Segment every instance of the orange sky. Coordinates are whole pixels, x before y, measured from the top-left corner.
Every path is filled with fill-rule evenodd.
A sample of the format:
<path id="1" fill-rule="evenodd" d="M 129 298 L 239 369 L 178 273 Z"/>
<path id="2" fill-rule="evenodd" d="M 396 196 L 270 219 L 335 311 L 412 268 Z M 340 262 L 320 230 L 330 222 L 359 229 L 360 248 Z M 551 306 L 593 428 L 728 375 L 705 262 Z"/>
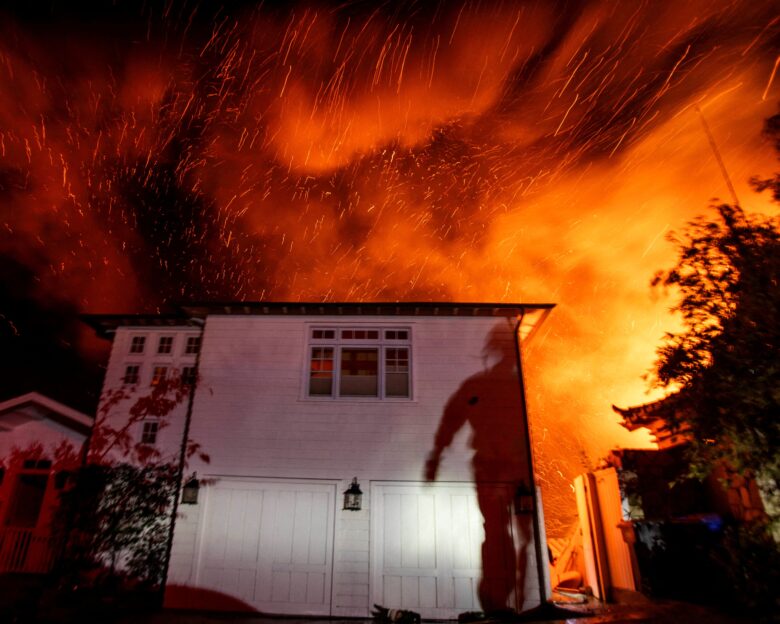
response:
<path id="1" fill-rule="evenodd" d="M 776 156 L 761 135 L 762 121 L 776 111 L 780 82 L 774 81 L 780 24 L 771 3 L 461 3 L 424 9 L 412 3 L 372 10 L 346 5 L 338 10 L 304 3 L 288 10 L 245 7 L 212 19 L 194 11 L 181 17 L 138 14 L 138 30 L 113 23 L 48 29 L 8 15 L 0 45 L 0 182 L 4 195 L 0 252 L 33 270 L 35 298 L 64 300 L 82 312 L 154 311 L 167 302 L 192 298 L 303 300 L 435 300 L 549 302 L 559 304 L 527 352 L 529 395 L 540 473 L 556 533 L 570 520 L 570 480 L 616 445 L 647 445 L 647 437 L 623 431 L 609 405 L 632 406 L 652 399 L 643 380 L 663 333 L 676 327 L 668 309 L 675 300 L 649 288 L 653 273 L 674 263 L 674 249 L 664 238 L 728 192 L 700 123 L 706 117 L 744 207 L 776 214 L 778 209 L 749 188 L 749 176 L 773 172 Z"/>

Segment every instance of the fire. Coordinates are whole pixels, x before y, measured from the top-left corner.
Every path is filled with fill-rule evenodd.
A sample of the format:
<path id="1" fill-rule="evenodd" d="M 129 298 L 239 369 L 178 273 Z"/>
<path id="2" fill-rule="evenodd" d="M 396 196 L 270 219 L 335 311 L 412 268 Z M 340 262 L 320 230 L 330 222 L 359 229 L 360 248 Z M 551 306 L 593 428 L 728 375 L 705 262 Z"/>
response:
<path id="1" fill-rule="evenodd" d="M 70 302 L 83 312 L 153 310 L 170 301 L 186 299 L 550 301 L 560 304 L 527 355 L 535 443 L 555 534 L 567 523 L 570 479 L 616 444 L 648 445 L 617 426 L 609 404 L 631 405 L 650 400 L 641 377 L 650 367 L 659 337 L 676 323 L 666 310 L 672 304 L 647 287 L 653 272 L 674 262 L 665 234 L 705 210 L 711 198 L 729 196 L 700 124 L 698 108 L 710 124 L 742 202 L 754 210 L 775 210 L 749 189 L 748 177 L 773 171 L 773 155 L 760 136 L 762 120 L 775 112 L 778 21 L 772 3 L 621 4 L 604 1 L 559 6 L 544 2 L 366 9 L 348 4 L 336 9 L 306 4 L 285 12 L 261 8 L 209 15 L 186 4 L 172 3 L 162 16 L 140 13 L 121 26 L 107 19 L 105 30 L 84 25 L 59 30 L 6 15 L 0 46 L 0 187 L 4 191 L 2 254 L 34 270 L 36 297 Z"/>

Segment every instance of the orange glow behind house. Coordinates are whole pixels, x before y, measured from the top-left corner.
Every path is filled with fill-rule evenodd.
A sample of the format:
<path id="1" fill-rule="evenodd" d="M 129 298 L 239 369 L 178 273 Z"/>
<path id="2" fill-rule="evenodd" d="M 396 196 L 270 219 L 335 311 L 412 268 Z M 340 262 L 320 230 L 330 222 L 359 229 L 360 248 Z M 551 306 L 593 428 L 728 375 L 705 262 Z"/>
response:
<path id="1" fill-rule="evenodd" d="M 152 311 L 167 302 L 192 298 L 300 300 L 436 300 L 558 303 L 557 307 L 526 352 L 530 409 L 539 474 L 547 496 L 549 531 L 559 535 L 571 519 L 570 480 L 616 445 L 647 446 L 649 437 L 623 431 L 609 405 L 632 405 L 652 400 L 644 380 L 663 332 L 676 328 L 668 309 L 675 302 L 648 287 L 653 273 L 674 263 L 674 250 L 664 237 L 707 209 L 712 197 L 730 198 L 700 123 L 702 114 L 711 128 L 743 206 L 772 214 L 778 209 L 749 189 L 748 178 L 777 168 L 772 149 L 761 137 L 762 121 L 775 112 L 780 86 L 774 78 L 780 25 L 773 2 L 622 3 L 603 1 L 564 9 L 551 3 L 464 3 L 425 11 L 412 4 L 397 13 L 306 5 L 284 12 L 260 9 L 214 20 L 197 32 L 187 28 L 194 16 L 149 18 L 148 38 L 119 45 L 97 32 L 33 34 L 9 17 L 0 40 L 0 181 L 3 197 L 0 251 L 35 270 L 38 297 L 69 301 L 85 312 Z"/>

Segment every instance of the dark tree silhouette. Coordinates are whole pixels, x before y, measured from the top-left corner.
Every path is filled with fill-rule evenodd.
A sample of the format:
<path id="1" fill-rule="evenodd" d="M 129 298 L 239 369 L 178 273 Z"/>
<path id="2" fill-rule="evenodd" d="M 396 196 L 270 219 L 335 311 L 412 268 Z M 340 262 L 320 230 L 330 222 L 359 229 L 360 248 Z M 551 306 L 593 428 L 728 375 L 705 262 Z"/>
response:
<path id="1" fill-rule="evenodd" d="M 675 426 L 689 428 L 692 435 L 690 450 L 691 472 L 701 477 L 719 465 L 755 476 L 767 501 L 777 494 L 777 486 L 780 482 L 780 400 L 780 218 L 747 213 L 738 205 L 715 205 L 716 219 L 701 217 L 688 224 L 682 235 L 670 237 L 678 249 L 677 265 L 656 275 L 653 285 L 676 288 L 680 297 L 673 310 L 682 316 L 683 330 L 667 334 L 660 349 L 652 377 L 657 385 L 680 391 L 680 398 L 685 409 L 677 409 Z M 767 180 L 753 180 L 757 190 L 772 189 L 775 199 L 780 198 L 780 175 Z M 780 115 L 768 120 L 766 129 L 780 151 Z"/>

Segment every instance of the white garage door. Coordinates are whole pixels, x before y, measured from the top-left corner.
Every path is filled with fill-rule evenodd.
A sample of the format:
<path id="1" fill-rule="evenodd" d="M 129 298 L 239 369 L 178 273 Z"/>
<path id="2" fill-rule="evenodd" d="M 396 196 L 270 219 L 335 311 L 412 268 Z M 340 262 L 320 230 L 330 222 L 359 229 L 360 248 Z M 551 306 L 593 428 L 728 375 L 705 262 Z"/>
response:
<path id="1" fill-rule="evenodd" d="M 201 536 L 198 586 L 236 598 L 257 610 L 268 613 L 330 615 L 333 521 L 335 486 L 318 483 L 284 483 L 221 479 L 209 489 L 205 504 L 205 520 Z"/>
<path id="2" fill-rule="evenodd" d="M 481 609 L 477 594 L 481 573 L 481 550 L 484 534 L 483 521 L 473 486 L 462 484 L 373 484 L 371 497 L 372 507 L 372 602 L 389 607 L 409 609 L 419 612 L 424 618 L 456 618 L 459 613 Z"/>

